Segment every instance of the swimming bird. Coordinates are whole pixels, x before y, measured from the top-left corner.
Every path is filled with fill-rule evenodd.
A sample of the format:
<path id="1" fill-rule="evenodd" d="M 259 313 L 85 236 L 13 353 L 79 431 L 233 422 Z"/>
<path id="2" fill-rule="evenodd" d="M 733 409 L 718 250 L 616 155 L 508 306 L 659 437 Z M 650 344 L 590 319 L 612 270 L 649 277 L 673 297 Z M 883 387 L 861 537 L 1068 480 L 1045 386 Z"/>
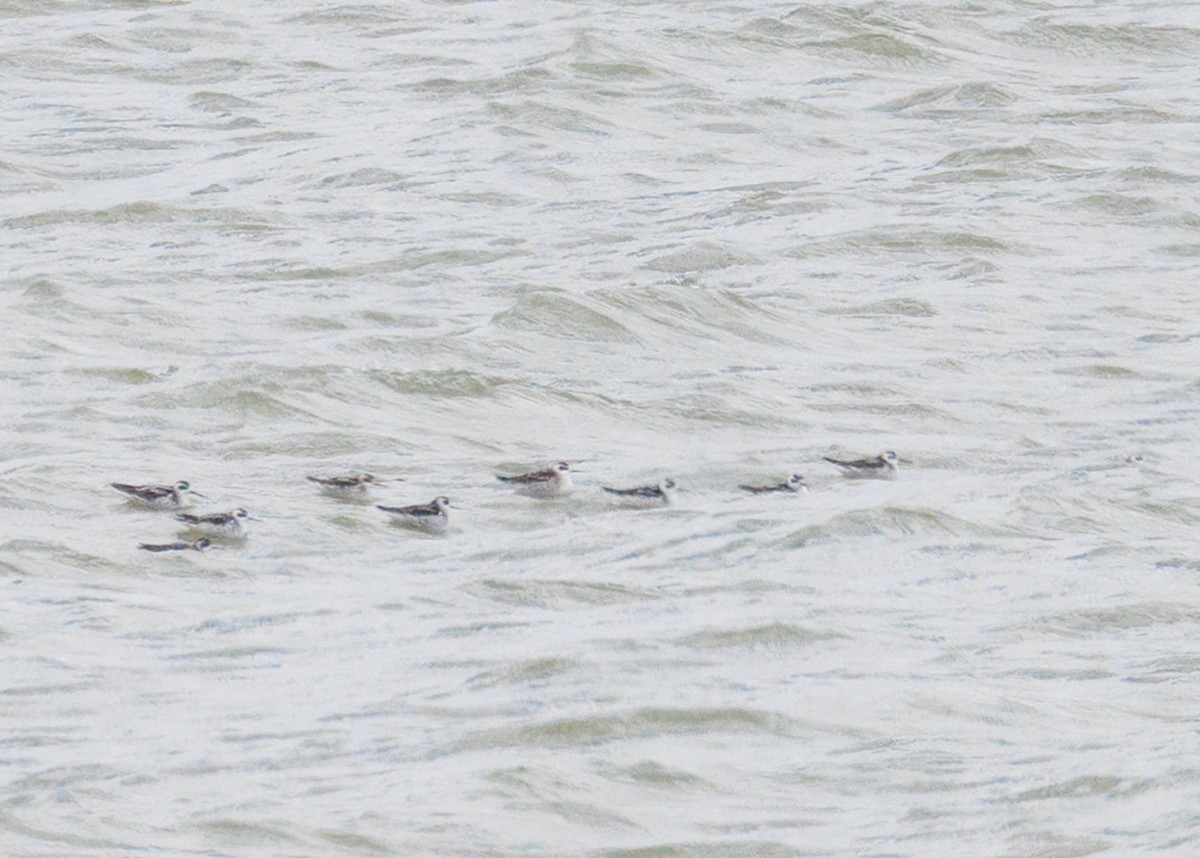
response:
<path id="1" fill-rule="evenodd" d="M 513 476 L 496 475 L 498 480 L 512 486 L 519 492 L 528 496 L 544 498 L 554 497 L 572 490 L 571 465 L 566 461 L 560 461 L 555 466 L 539 471 Z"/>
<path id="2" fill-rule="evenodd" d="M 362 498 L 367 494 L 370 486 L 384 481 L 370 474 L 360 474 L 329 477 L 307 476 L 307 480 L 317 484 L 322 492 L 332 496 L 349 499 Z"/>
<path id="3" fill-rule="evenodd" d="M 186 514 L 182 513 L 175 516 L 177 520 L 186 524 L 190 529 L 205 531 L 217 536 L 230 537 L 240 537 L 246 532 L 242 522 L 250 519 L 248 512 L 243 508 L 239 508 L 227 513 L 216 513 L 201 515 Z"/>
<path id="4" fill-rule="evenodd" d="M 448 516 L 447 509 L 450 505 L 450 500 L 444 496 L 439 496 L 427 504 L 421 504 L 399 507 L 377 505 L 377 508 L 391 515 L 394 523 L 426 531 L 432 533 L 442 533 L 448 525 Z"/>
<path id="5" fill-rule="evenodd" d="M 808 491 L 808 487 L 803 478 L 800 474 L 792 474 L 786 481 L 771 485 L 756 486 L 743 484 L 738 487 L 744 490 L 756 494 L 783 492 L 795 493 Z"/>
<path id="6" fill-rule="evenodd" d="M 134 485 L 119 483 L 111 483 L 112 487 L 126 495 L 129 500 L 152 508 L 161 509 L 178 507 L 184 504 L 184 495 L 204 496 L 190 488 L 188 481 L 181 480 L 171 485 Z"/>
<path id="7" fill-rule="evenodd" d="M 841 468 L 844 475 L 850 478 L 873 478 L 892 479 L 898 474 L 898 457 L 894 451 L 887 451 L 875 457 L 853 460 L 840 460 L 824 456 L 823 460 Z"/>
<path id="8" fill-rule="evenodd" d="M 674 500 L 676 485 L 672 479 L 665 479 L 657 484 L 625 489 L 618 489 L 606 486 L 602 487 L 605 492 L 618 496 L 624 501 L 642 506 L 665 506 L 671 504 Z"/>
<path id="9" fill-rule="evenodd" d="M 138 545 L 138 549 L 154 552 L 161 552 L 190 550 L 201 551 L 209 547 L 211 544 L 210 540 L 206 538 L 201 538 L 193 542 L 176 542 L 165 544 L 150 544 L 142 543 Z"/>

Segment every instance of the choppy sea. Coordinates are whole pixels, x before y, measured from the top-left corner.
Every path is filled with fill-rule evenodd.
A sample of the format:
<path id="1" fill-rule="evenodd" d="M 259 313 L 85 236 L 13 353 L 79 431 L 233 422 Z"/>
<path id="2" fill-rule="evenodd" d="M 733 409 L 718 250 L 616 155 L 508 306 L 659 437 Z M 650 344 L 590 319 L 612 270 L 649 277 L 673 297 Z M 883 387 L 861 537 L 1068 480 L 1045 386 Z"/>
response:
<path id="1" fill-rule="evenodd" d="M 575 856 L 579 858 L 1184 855 L 1200 853 L 1200 479 L 1196 438 L 1200 407 L 1200 32 L 1194 4 L 1013 2 L 724 3 L 578 2 L 233 3 L 228 0 L 0 0 L 0 853 L 9 856 Z M 147 553 L 137 546 L 181 537 L 172 514 L 128 505 L 109 484 L 183 481 L 203 494 L 193 511 L 249 510 L 249 535 L 197 552 Z M 578 469 L 575 492 L 549 501 L 520 497 L 494 479 L 563 460 Z M 373 505 L 421 503 L 451 497 L 450 530 L 436 537 L 395 526 Z M 361 503 L 323 497 L 304 477 L 362 472 L 390 478 Z M 822 457 L 873 456 L 887 449 L 902 458 L 897 480 L 847 480 Z M 679 501 L 664 509 L 627 509 L 600 490 L 673 478 Z M 775 481 L 803 473 L 807 495 L 749 495 L 738 484 Z"/>

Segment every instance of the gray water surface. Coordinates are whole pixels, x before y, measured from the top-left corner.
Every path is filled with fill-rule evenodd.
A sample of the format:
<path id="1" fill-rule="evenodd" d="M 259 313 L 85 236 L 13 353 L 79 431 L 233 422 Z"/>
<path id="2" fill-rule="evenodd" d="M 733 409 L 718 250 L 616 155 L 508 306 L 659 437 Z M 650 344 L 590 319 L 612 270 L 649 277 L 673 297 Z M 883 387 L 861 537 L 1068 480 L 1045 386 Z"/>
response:
<path id="1" fill-rule="evenodd" d="M 1195 854 L 1200 847 L 1198 726 L 1200 283 L 1200 27 L 1192 4 L 904 3 L 291 3 L 0 1 L 0 241 L 4 249 L 0 391 L 0 852 L 15 856 L 665 856 Z M 172 514 L 132 508 L 107 484 L 181 480 L 207 495 L 196 510 L 250 509 L 251 534 L 201 553 L 147 554 L 136 545 L 178 538 Z M 364 471 L 392 478 L 370 500 L 399 505 L 449 495 L 457 508 L 443 538 L 394 527 L 373 505 L 323 498 L 304 476 Z M 574 494 L 546 502 L 515 496 L 493 478 L 566 459 L 580 469 Z M 897 481 L 848 481 L 820 459 L 893 450 L 905 460 Z M 680 502 L 663 510 L 624 509 L 599 488 L 677 480 Z M 737 484 L 806 476 L 808 495 L 748 496 Z"/>

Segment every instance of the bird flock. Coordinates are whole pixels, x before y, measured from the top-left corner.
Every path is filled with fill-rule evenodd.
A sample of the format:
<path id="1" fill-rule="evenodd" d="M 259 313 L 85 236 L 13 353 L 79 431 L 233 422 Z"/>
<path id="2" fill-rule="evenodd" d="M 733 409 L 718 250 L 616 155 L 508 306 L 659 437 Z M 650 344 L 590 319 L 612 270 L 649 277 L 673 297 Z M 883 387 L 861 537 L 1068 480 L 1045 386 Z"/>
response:
<path id="1" fill-rule="evenodd" d="M 206 498 L 181 479 L 170 485 L 111 483 L 130 502 L 147 508 L 176 510 L 175 519 L 184 526 L 180 541 L 166 543 L 140 543 L 138 547 L 149 552 L 202 551 L 213 544 L 213 538 L 236 541 L 245 537 L 245 522 L 254 520 L 244 507 L 225 512 L 194 514 L 177 511 L 195 497 Z M 554 498 L 573 490 L 572 465 L 565 460 L 545 469 L 516 475 L 497 475 L 497 480 L 521 494 L 536 498 Z M 443 533 L 448 525 L 451 502 L 447 496 L 438 496 L 428 503 L 403 506 L 376 505 L 396 524 L 429 533 Z M 677 489 L 675 480 L 668 478 L 653 484 L 624 488 L 601 486 L 602 490 L 626 505 L 642 507 L 661 507 L 673 503 Z M 824 461 L 838 467 L 847 478 L 893 479 L 899 471 L 899 459 L 894 451 L 886 451 L 874 457 L 848 460 L 823 457 Z M 370 474 L 354 474 L 342 476 L 307 476 L 324 495 L 348 500 L 365 500 L 370 487 L 390 481 Z M 803 476 L 795 472 L 781 482 L 762 485 L 742 484 L 737 488 L 757 495 L 808 491 Z"/>

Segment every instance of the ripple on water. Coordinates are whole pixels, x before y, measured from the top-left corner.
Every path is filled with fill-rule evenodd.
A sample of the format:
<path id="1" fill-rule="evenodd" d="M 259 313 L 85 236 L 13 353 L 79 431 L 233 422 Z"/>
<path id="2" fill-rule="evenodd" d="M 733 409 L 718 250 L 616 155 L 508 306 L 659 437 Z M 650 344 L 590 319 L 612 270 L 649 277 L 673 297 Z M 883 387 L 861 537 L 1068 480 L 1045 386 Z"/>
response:
<path id="1" fill-rule="evenodd" d="M 1187 28 L 1124 23 L 1120 25 L 1054 22 L 1047 18 L 1021 27 L 1007 36 L 1022 45 L 1038 47 L 1083 56 L 1100 56 L 1106 54 L 1115 54 L 1125 59 L 1139 53 L 1156 54 L 1195 53 L 1200 50 L 1200 31 Z"/>
<path id="2" fill-rule="evenodd" d="M 870 304 L 827 310 L 823 312 L 830 314 L 864 316 L 896 316 L 912 318 L 929 318 L 939 315 L 937 310 L 930 302 L 910 297 L 905 297 L 876 302 Z"/>
<path id="3" fill-rule="evenodd" d="M 990 541 L 1004 537 L 1018 537 L 1018 533 L 1007 528 L 981 524 L 955 516 L 939 509 L 883 506 L 872 509 L 856 510 L 837 515 L 823 523 L 809 526 L 793 533 L 789 539 L 798 539 L 804 542 L 847 539 L 866 536 L 936 536 L 940 537 L 951 536 L 961 539 Z"/>
<path id="4" fill-rule="evenodd" d="M 225 415 L 243 419 L 252 418 L 272 422 L 285 418 L 295 418 L 305 421 L 323 422 L 323 418 L 316 411 L 288 403 L 284 397 L 291 397 L 297 394 L 285 394 L 273 395 L 261 389 L 252 389 L 257 386 L 247 379 L 247 388 L 239 388 L 236 380 L 229 379 L 219 381 L 194 384 L 177 393 L 149 393 L 138 398 L 138 404 L 149 411 L 182 407 L 215 410 Z"/>
<path id="5" fill-rule="evenodd" d="M 479 597 L 511 605 L 546 607 L 567 607 L 587 605 L 617 604 L 658 599 L 660 595 L 644 588 L 638 588 L 607 582 L 591 582 L 552 580 L 511 580 L 485 579 L 462 586 L 463 591 Z"/>
<path id="6" fill-rule="evenodd" d="M 255 845 L 274 845 L 296 847 L 304 845 L 305 841 L 293 832 L 282 827 L 233 819 L 219 818 L 210 818 L 196 823 L 197 829 L 212 835 L 219 841 L 237 844 L 245 848 Z"/>
<path id="7" fill-rule="evenodd" d="M 456 370 L 410 371 L 389 371 L 375 370 L 367 373 L 369 378 L 398 393 L 431 396 L 439 398 L 456 397 L 486 397 L 497 393 L 502 387 L 517 382 L 515 378 L 488 375 L 460 369 Z"/>
<path id="8" fill-rule="evenodd" d="M 1153 602 L 1125 605 L 1115 608 L 1096 610 L 1092 609 L 1068 611 L 1041 617 L 1030 621 L 1027 627 L 1056 634 L 1077 637 L 1089 635 L 1149 629 L 1156 626 L 1183 623 L 1194 625 L 1200 622 L 1200 610 L 1186 604 L 1166 602 Z"/>
<path id="9" fill-rule="evenodd" d="M 538 769 L 523 766 L 492 771 L 486 777 L 506 798 L 507 805 L 527 810 L 533 810 L 576 824 L 599 830 L 611 831 L 622 828 L 641 830 L 640 826 L 623 814 L 604 809 L 599 805 L 570 798 L 570 786 Z"/>
<path id="10" fill-rule="evenodd" d="M 246 671 L 279 669 L 281 657 L 290 653 L 288 649 L 265 646 L 233 646 L 172 654 L 167 659 L 177 663 L 181 671 L 199 673 L 235 673 Z"/>
<path id="11" fill-rule="evenodd" d="M 730 334 L 747 340 L 770 344 L 794 344 L 794 331 L 784 327 L 782 318 L 764 302 L 730 289 L 698 289 L 683 285 L 668 284 L 651 286 L 601 289 L 592 294 L 596 300 L 616 310 L 627 320 L 640 320 L 642 324 L 651 323 L 657 328 L 656 335 L 669 337 L 673 343 L 690 336 L 696 336 L 706 340 L 716 340 L 724 334 Z"/>
<path id="12" fill-rule="evenodd" d="M 1138 778 L 1125 778 L 1113 776 L 1082 776 L 1017 793 L 1008 800 L 1015 802 L 1041 801 L 1056 798 L 1080 798 L 1096 796 L 1103 796 L 1112 798 L 1134 796 L 1161 787 L 1155 780 Z"/>
<path id="13" fill-rule="evenodd" d="M 940 230 L 925 230 L 891 226 L 886 228 L 854 231 L 831 238 L 805 243 L 788 251 L 788 255 L 800 259 L 814 259 L 827 256 L 868 255 L 874 256 L 883 253 L 932 255 L 936 256 L 952 254 L 999 254 L 1012 252 L 1013 248 L 1005 241 L 975 232 Z"/>
<path id="14" fill-rule="evenodd" d="M 809 42 L 803 47 L 820 55 L 848 62 L 866 62 L 876 66 L 909 65 L 920 65 L 942 61 L 942 55 L 938 50 L 918 44 L 915 40 L 884 32 L 870 32 L 857 34 L 838 39 Z"/>
<path id="15" fill-rule="evenodd" d="M 401 189 L 408 178 L 404 175 L 388 170 L 380 168 L 362 168 L 348 173 L 338 174 L 322 178 L 315 187 L 330 188 L 358 188 L 376 185 L 383 185 L 393 189 Z"/>
<path id="16" fill-rule="evenodd" d="M 888 101 L 874 108 L 881 111 L 896 113 L 905 112 L 932 116 L 966 114 L 977 110 L 1007 107 L 1018 102 L 1020 98 L 1007 87 L 989 82 L 978 82 L 923 89 L 901 98 Z"/>
<path id="17" fill-rule="evenodd" d="M 737 839 L 720 839 L 709 842 L 703 841 L 688 841 L 632 848 L 602 849 L 590 853 L 590 858 L 799 858 L 813 853 L 807 849 L 803 850 L 774 841 L 746 840 L 741 838 L 745 835 L 739 831 Z"/>
<path id="18" fill-rule="evenodd" d="M 474 675 L 468 680 L 468 684 L 478 687 L 487 687 L 532 684 L 540 683 L 553 677 L 578 669 L 581 663 L 576 660 L 563 658 L 538 658 L 509 662 Z"/>
<path id="19" fill-rule="evenodd" d="M 706 649 L 759 648 L 782 649 L 821 641 L 847 637 L 841 633 L 815 630 L 788 623 L 777 622 L 748 628 L 709 630 L 691 634 L 677 640 L 681 646 Z"/>
<path id="20" fill-rule="evenodd" d="M 750 265 L 761 264 L 762 260 L 753 256 L 713 242 L 699 242 L 689 247 L 654 257 L 643 265 L 649 270 L 676 273 L 707 272 L 719 270 L 739 265 Z"/>
<path id="21" fill-rule="evenodd" d="M 611 780 L 662 789 L 697 790 L 715 790 L 717 786 L 710 781 L 686 771 L 666 766 L 654 760 L 642 760 L 628 765 L 602 767 L 600 771 L 601 776 Z"/>
<path id="22" fill-rule="evenodd" d="M 14 229 L 31 229 L 67 225 L 93 225 L 110 226 L 185 224 L 222 228 L 237 225 L 265 229 L 272 227 L 263 211 L 240 208 L 202 208 L 163 204 L 146 201 L 134 201 L 103 209 L 53 209 L 30 215 L 11 217 L 2 222 L 4 226 Z"/>
<path id="23" fill-rule="evenodd" d="M 515 728 L 482 731 L 448 747 L 450 753 L 502 748 L 555 747 L 580 747 L 630 739 L 643 739 L 671 735 L 759 733 L 800 739 L 811 731 L 799 720 L 770 711 L 737 707 L 715 708 L 688 708 L 641 708 L 623 714 L 554 719 Z"/>
<path id="24" fill-rule="evenodd" d="M 531 332 L 553 337 L 598 342 L 638 343 L 641 339 L 609 314 L 588 306 L 585 299 L 556 292 L 536 292 L 521 297 L 515 306 L 494 316 L 492 322 L 499 327 L 515 331 Z"/>

